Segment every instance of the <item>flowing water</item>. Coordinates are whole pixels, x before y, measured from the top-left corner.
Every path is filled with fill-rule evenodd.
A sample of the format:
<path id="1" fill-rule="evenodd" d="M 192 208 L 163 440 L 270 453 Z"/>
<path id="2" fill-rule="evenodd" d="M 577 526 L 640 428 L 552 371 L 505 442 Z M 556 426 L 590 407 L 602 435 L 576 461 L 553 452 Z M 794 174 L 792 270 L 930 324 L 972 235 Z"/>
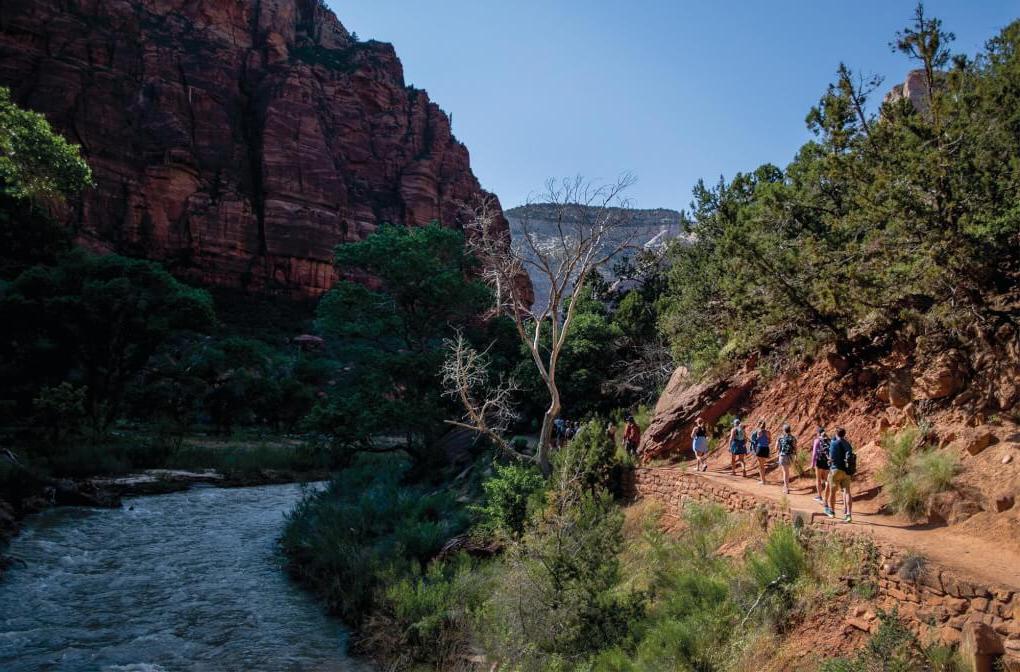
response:
<path id="1" fill-rule="evenodd" d="M 174 494 L 126 499 L 122 509 L 102 510 L 79 508 L 52 509 L 28 519 L 9 551 L 26 562 L 11 569 L 0 583 L 0 669 L 6 672 L 69 671 L 314 671 L 365 671 L 368 667 L 346 656 L 346 632 L 315 603 L 314 599 L 286 578 L 276 543 L 284 525 L 284 516 L 301 496 L 300 485 L 286 485 L 233 489 L 198 488 Z"/>

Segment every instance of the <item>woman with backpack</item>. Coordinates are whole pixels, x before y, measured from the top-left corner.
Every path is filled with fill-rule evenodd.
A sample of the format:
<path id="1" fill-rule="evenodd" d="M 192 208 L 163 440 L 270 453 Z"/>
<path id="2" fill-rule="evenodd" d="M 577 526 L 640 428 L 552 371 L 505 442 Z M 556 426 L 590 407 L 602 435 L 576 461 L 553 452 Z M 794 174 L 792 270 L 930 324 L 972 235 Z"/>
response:
<path id="1" fill-rule="evenodd" d="M 770 435 L 765 426 L 765 420 L 763 419 L 758 422 L 757 429 L 751 434 L 751 445 L 757 459 L 758 466 L 761 484 L 766 484 L 765 475 L 765 469 L 766 463 L 769 457 Z"/>
<path id="2" fill-rule="evenodd" d="M 789 472 L 796 449 L 796 437 L 792 435 L 790 425 L 786 422 L 783 426 L 783 433 L 777 441 L 778 462 L 782 471 L 783 481 L 783 488 L 784 494 L 789 494 Z"/>
<path id="3" fill-rule="evenodd" d="M 699 417 L 696 421 L 695 426 L 691 433 L 692 443 L 692 449 L 697 462 L 696 471 L 707 471 L 707 459 L 708 441 L 707 430 L 704 424 L 704 419 Z"/>
<path id="4" fill-rule="evenodd" d="M 828 454 L 829 440 L 826 430 L 822 427 L 818 427 L 816 437 L 812 444 L 812 457 L 811 462 L 814 468 L 816 480 L 816 489 L 817 495 L 813 498 L 818 502 L 823 503 L 827 501 L 827 480 L 829 468 Z"/>
<path id="5" fill-rule="evenodd" d="M 729 448 L 731 455 L 731 467 L 733 475 L 736 475 L 737 462 L 739 461 L 741 466 L 744 478 L 746 475 L 746 470 L 745 457 L 747 453 L 745 432 L 739 419 L 733 419 L 733 426 L 729 435 Z"/>

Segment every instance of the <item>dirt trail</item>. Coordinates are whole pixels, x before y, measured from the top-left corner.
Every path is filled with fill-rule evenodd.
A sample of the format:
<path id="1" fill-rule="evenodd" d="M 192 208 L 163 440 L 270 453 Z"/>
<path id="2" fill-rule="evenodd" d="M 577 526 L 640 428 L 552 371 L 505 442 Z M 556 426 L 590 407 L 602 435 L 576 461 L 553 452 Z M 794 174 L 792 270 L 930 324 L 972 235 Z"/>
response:
<path id="1" fill-rule="evenodd" d="M 853 522 L 846 525 L 842 520 L 841 500 L 837 500 L 837 513 L 840 517 L 835 522 L 823 515 L 821 505 L 813 499 L 815 492 L 814 478 L 801 477 L 793 480 L 790 495 L 783 495 L 780 474 L 777 469 L 767 472 L 767 485 L 760 485 L 756 471 L 748 470 L 747 477 L 735 476 L 718 464 L 713 464 L 709 471 L 696 474 L 692 468 L 687 470 L 688 476 L 705 478 L 759 498 L 780 502 L 786 498 L 792 511 L 806 513 L 812 523 L 851 528 L 854 532 L 872 535 L 878 541 L 892 544 L 925 557 L 946 569 L 953 570 L 973 579 L 1014 590 L 1020 590 L 1020 554 L 1012 546 L 1011 539 L 996 543 L 961 534 L 943 527 L 914 524 L 894 516 L 876 513 L 869 501 L 870 494 L 865 492 L 859 501 L 855 495 Z"/>

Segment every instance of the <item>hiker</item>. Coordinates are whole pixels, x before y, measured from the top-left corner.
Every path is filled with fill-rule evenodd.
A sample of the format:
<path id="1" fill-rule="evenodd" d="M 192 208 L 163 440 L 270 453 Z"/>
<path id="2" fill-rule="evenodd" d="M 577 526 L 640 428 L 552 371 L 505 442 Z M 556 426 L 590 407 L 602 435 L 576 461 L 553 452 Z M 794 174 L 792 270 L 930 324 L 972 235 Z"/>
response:
<path id="1" fill-rule="evenodd" d="M 729 448 L 731 455 L 731 467 L 733 475 L 736 475 L 737 462 L 739 461 L 741 466 L 744 478 L 746 475 L 746 467 L 745 458 L 747 451 L 745 433 L 739 419 L 733 419 L 733 426 L 729 435 Z"/>
<path id="2" fill-rule="evenodd" d="M 816 480 L 816 489 L 817 495 L 813 498 L 820 503 L 825 503 L 827 500 L 828 473 L 829 469 L 828 452 L 830 441 L 825 429 L 822 427 L 818 427 L 816 437 L 812 444 L 812 464 L 814 468 Z"/>
<path id="3" fill-rule="evenodd" d="M 790 423 L 784 423 L 783 428 L 783 432 L 777 441 L 778 462 L 782 472 L 783 480 L 783 488 L 784 494 L 789 494 L 789 477 L 790 467 L 793 461 L 796 450 L 796 437 L 792 435 Z"/>
<path id="4" fill-rule="evenodd" d="M 695 426 L 691 433 L 692 443 L 692 448 L 697 464 L 696 471 L 707 471 L 707 462 L 708 440 L 707 431 L 705 427 L 703 418 L 699 417 L 696 421 Z"/>
<path id="5" fill-rule="evenodd" d="M 564 437 L 567 442 L 573 439 L 576 433 L 576 423 L 569 421 L 565 422 L 565 428 Z"/>
<path id="6" fill-rule="evenodd" d="M 566 424 L 564 419 L 558 416 L 554 419 L 553 424 L 554 443 L 557 448 L 562 447 L 566 429 Z"/>
<path id="7" fill-rule="evenodd" d="M 632 415 L 628 415 L 626 419 L 626 426 L 624 434 L 624 441 L 626 452 L 631 455 L 636 455 L 642 434 Z"/>
<path id="8" fill-rule="evenodd" d="M 606 436 L 615 449 L 616 444 L 616 438 L 617 430 L 616 425 L 612 422 L 608 422 L 606 429 Z"/>
<path id="9" fill-rule="evenodd" d="M 765 426 L 765 420 L 763 419 L 758 422 L 757 429 L 751 434 L 751 446 L 754 451 L 756 457 L 760 478 L 761 484 L 766 484 L 765 475 L 765 468 L 769 455 L 770 436 Z"/>
<path id="10" fill-rule="evenodd" d="M 851 485 L 852 477 L 855 471 L 855 458 L 851 444 L 845 439 L 846 431 L 841 427 L 836 430 L 836 438 L 832 440 L 829 446 L 829 456 L 830 470 L 828 474 L 828 501 L 824 511 L 827 516 L 832 518 L 836 517 L 834 511 L 837 487 L 844 492 L 844 522 L 848 523 L 852 522 L 852 500 Z"/>

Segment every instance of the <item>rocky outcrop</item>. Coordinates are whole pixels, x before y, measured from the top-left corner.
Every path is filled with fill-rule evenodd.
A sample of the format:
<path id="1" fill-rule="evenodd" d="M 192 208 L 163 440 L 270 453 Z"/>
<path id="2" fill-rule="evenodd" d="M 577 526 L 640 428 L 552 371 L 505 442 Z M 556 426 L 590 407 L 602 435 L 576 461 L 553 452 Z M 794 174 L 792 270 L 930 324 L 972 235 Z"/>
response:
<path id="1" fill-rule="evenodd" d="M 436 220 L 449 227 L 464 227 L 484 192 L 470 169 L 468 151 L 452 134 L 449 117 L 422 91 L 405 85 L 401 63 L 390 44 L 356 41 L 320 0 L 12 0 L 0 6 L 0 84 L 11 88 L 16 102 L 45 114 L 59 131 L 80 145 L 97 179 L 67 215 L 83 244 L 102 251 L 113 251 L 160 260 L 179 276 L 204 283 L 313 296 L 325 291 L 336 279 L 331 250 L 340 242 L 359 240 L 384 222 L 417 225 Z"/>
<path id="2" fill-rule="evenodd" d="M 678 369 L 673 375 L 657 403 L 653 418 L 642 439 L 641 454 L 644 460 L 674 454 L 690 443 L 689 438 L 695 422 L 699 417 L 703 418 L 707 426 L 711 427 L 724 415 L 744 400 L 757 382 L 757 375 L 752 372 L 744 372 L 719 380 L 692 384 L 685 369 Z"/>

